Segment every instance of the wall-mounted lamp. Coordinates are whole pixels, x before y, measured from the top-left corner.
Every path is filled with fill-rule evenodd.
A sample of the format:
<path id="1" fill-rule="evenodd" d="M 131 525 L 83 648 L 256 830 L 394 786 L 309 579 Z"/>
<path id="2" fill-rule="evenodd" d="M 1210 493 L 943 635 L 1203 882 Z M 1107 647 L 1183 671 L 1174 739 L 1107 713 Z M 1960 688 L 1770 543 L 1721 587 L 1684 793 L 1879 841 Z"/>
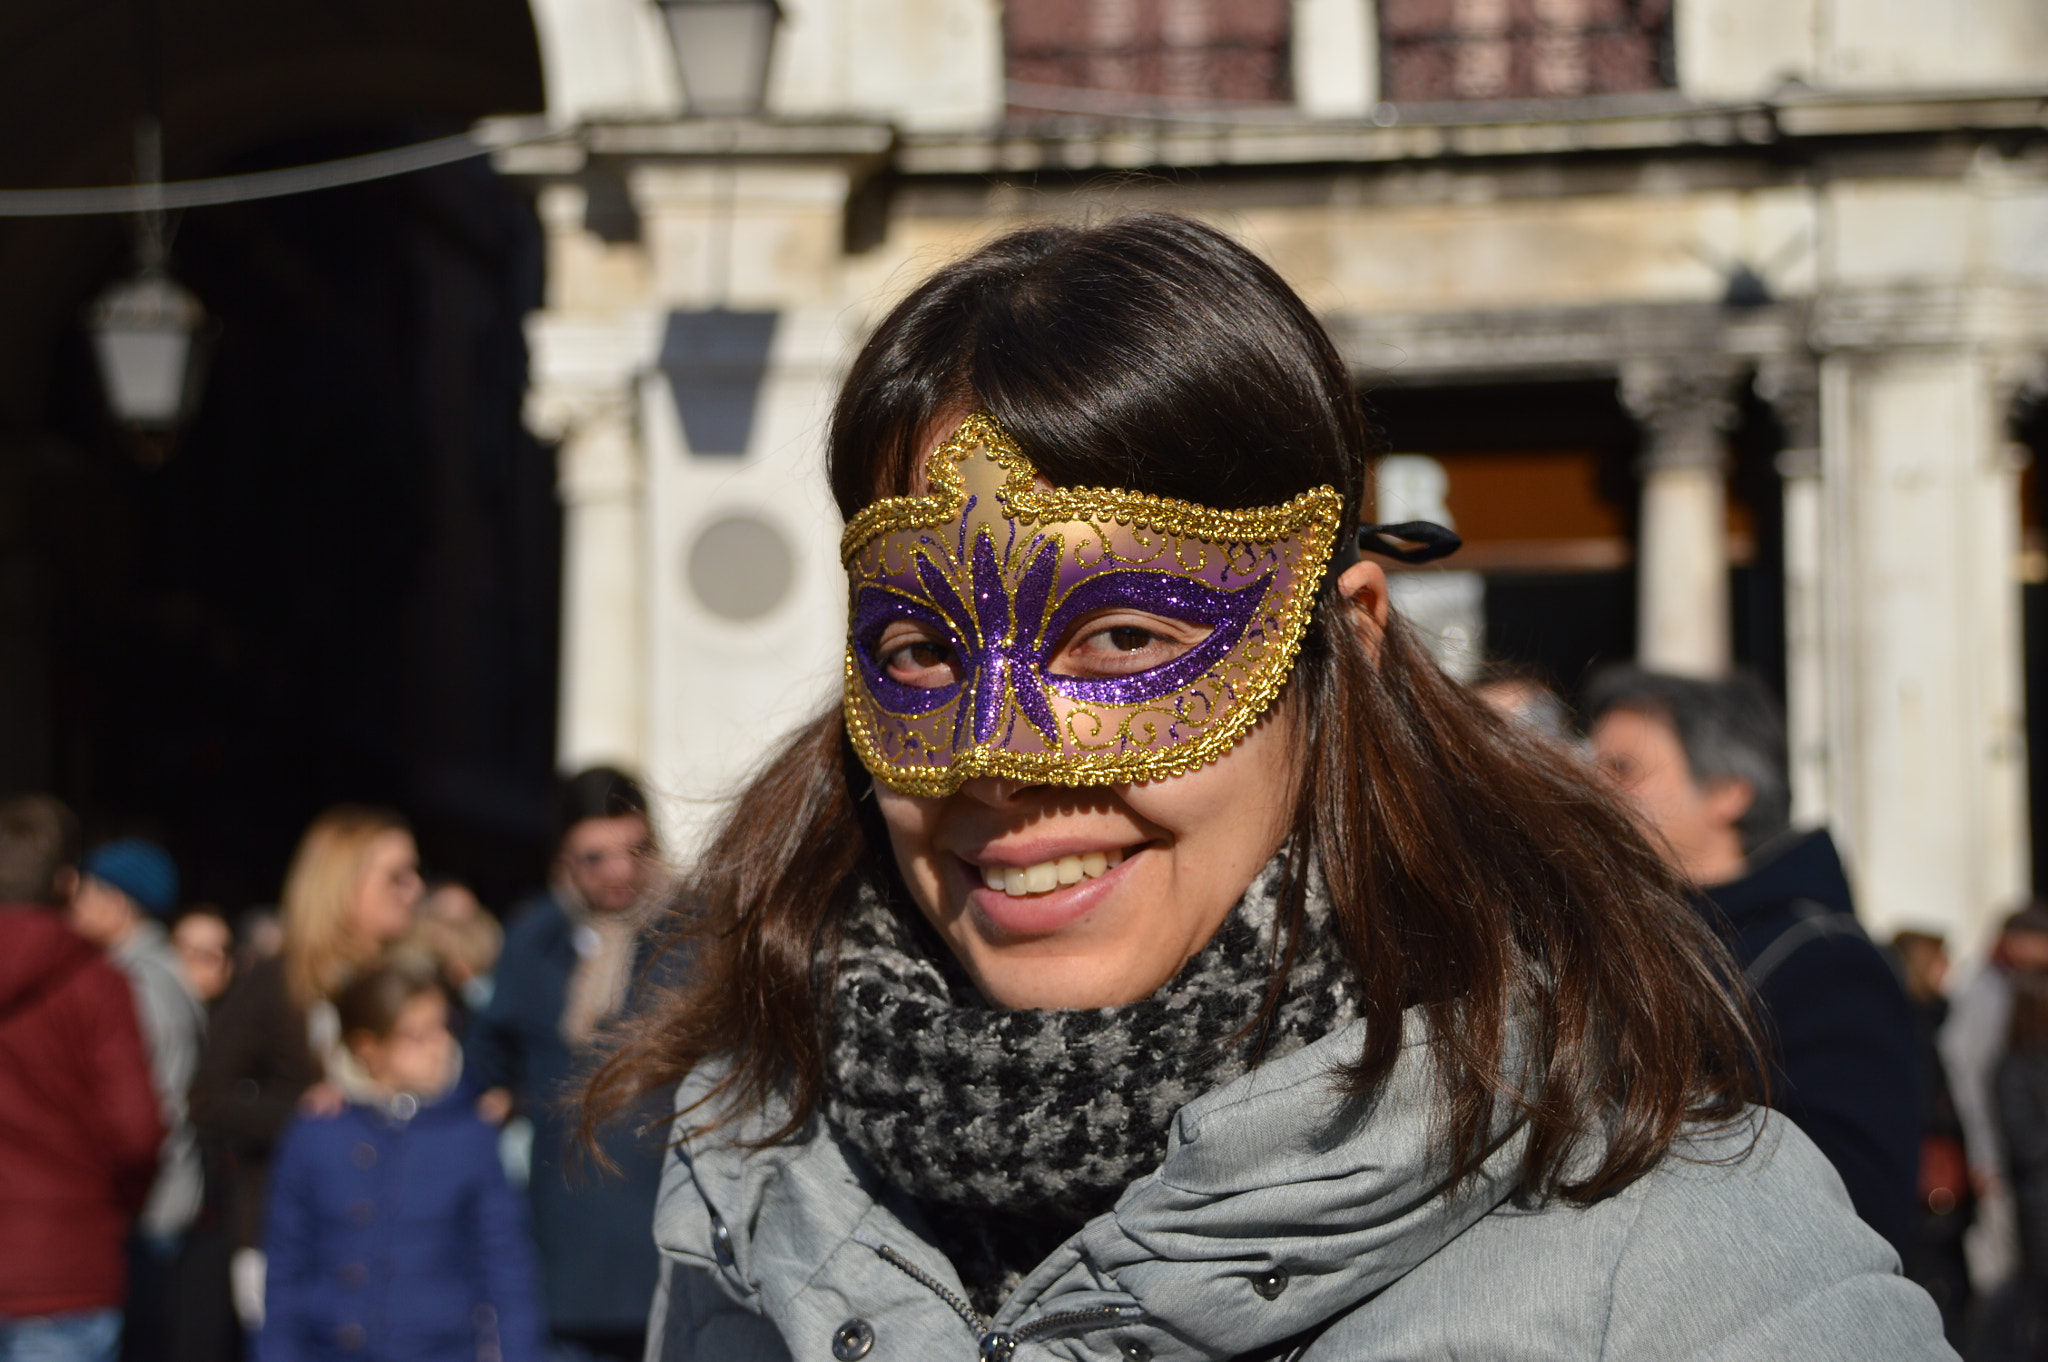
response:
<path id="1" fill-rule="evenodd" d="M 685 92 L 687 112 L 697 115 L 757 115 L 764 107 L 774 35 L 783 13 L 777 0 L 658 0 L 665 18 Z"/>

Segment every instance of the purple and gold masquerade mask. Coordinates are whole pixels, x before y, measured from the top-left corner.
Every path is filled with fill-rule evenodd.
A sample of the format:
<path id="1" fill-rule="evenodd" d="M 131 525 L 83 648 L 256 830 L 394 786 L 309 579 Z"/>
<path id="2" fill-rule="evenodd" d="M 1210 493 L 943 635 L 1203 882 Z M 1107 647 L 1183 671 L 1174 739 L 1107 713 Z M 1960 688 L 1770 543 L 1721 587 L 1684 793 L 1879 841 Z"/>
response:
<path id="1" fill-rule="evenodd" d="M 1222 756 L 1245 734 L 1282 691 L 1305 630 L 1344 515 L 1341 494 L 1325 485 L 1278 506 L 1228 511 L 1116 488 L 1044 489 L 1031 463 L 992 416 L 977 412 L 926 458 L 929 495 L 886 498 L 866 507 L 846 528 L 840 549 L 850 577 L 851 627 L 845 666 L 844 713 L 854 748 L 873 777 L 900 794 L 943 796 L 979 775 L 1071 786 L 1133 783 L 1176 776 Z M 1110 676 L 1067 675 L 1053 669 L 1078 626 L 1110 611 L 1164 618 L 1207 633 L 1178 655 L 1140 672 Z M 941 685 L 914 686 L 892 676 L 879 644 L 897 620 L 943 645 L 955 661 Z"/>

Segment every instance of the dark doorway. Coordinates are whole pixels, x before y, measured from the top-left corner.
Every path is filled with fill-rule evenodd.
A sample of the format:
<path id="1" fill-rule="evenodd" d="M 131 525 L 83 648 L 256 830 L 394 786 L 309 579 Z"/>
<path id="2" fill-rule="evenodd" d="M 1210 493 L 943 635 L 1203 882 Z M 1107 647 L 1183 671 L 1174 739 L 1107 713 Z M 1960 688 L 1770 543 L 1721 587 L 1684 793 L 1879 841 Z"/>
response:
<path id="1" fill-rule="evenodd" d="M 1601 666 L 1631 659 L 1635 645 L 1634 518 L 1637 427 L 1620 403 L 1612 379 L 1385 387 L 1367 394 L 1388 451 L 1430 454 L 1443 463 L 1451 479 L 1450 504 L 1470 547 L 1445 566 L 1480 571 L 1484 577 L 1487 660 L 1533 670 L 1573 701 L 1589 675 Z"/>
<path id="2" fill-rule="evenodd" d="M 523 315 L 539 304 L 540 237 L 530 205 L 477 161 L 372 184 L 191 214 L 181 228 L 174 263 L 221 327 L 202 408 L 160 467 L 147 467 L 106 418 L 83 337 L 69 337 L 59 358 L 52 428 L 65 465 L 44 482 L 54 714 L 51 782 L 99 835 L 136 829 L 167 839 L 185 868 L 189 895 L 237 907 L 273 896 L 296 832 L 324 805 L 343 800 L 394 805 L 416 821 L 429 871 L 460 876 L 496 905 L 538 880 L 552 748 L 559 533 L 550 454 L 522 429 Z M 365 149 L 366 138 L 284 144 L 248 162 L 299 163 Z M 407 128 L 377 141 L 408 141 L 430 130 Z"/>
<path id="3" fill-rule="evenodd" d="M 1484 575 L 1486 648 L 1490 660 L 1533 670 L 1574 701 L 1587 678 L 1602 666 L 1633 660 L 1636 646 L 1636 575 L 1633 561 L 1639 485 L 1633 468 L 1641 447 L 1640 429 L 1622 404 L 1613 378 L 1383 388 L 1368 394 L 1388 450 L 1437 456 L 1451 477 L 1451 500 L 1470 548 L 1447 567 L 1465 564 Z M 1785 686 L 1782 485 L 1774 463 L 1782 436 L 1767 406 L 1748 394 L 1746 387 L 1730 437 L 1730 618 L 1734 662 L 1757 673 L 1782 701 Z"/>
<path id="4" fill-rule="evenodd" d="M 2014 417 L 2012 434 L 2029 449 L 2031 459 L 2020 480 L 2020 517 L 2022 530 L 2023 690 L 2027 751 L 2032 887 L 2037 897 L 2048 891 L 2048 530 L 2048 481 L 2042 478 L 2039 464 L 2048 451 L 2048 399 L 2036 398 L 2023 402 Z"/>
<path id="5" fill-rule="evenodd" d="M 430 869 L 466 877 L 494 904 L 537 879 L 551 750 L 558 534 L 549 453 L 522 431 L 523 314 L 538 303 L 542 245 L 531 205 L 479 161 L 352 188 L 188 211 L 175 221 L 170 263 L 221 328 L 199 412 L 168 449 L 128 438 L 107 417 L 81 323 L 93 296 L 136 266 L 131 223 L 117 217 L 0 220 L 0 574 L 0 794 L 48 788 L 78 807 L 91 837 L 135 831 L 164 838 L 185 870 L 187 896 L 235 908 L 272 899 L 298 830 L 319 807 L 344 799 L 393 804 L 417 823 Z M 525 0 L 353 0 L 343 7 L 220 0 L 21 0 L 0 9 L 0 109 L 37 133 L 0 145 L 0 187 L 39 188 L 127 183 L 136 173 L 138 119 L 159 123 L 165 178 L 179 180 L 302 164 L 457 132 L 481 116 L 537 112 L 544 104 L 538 46 Z"/>

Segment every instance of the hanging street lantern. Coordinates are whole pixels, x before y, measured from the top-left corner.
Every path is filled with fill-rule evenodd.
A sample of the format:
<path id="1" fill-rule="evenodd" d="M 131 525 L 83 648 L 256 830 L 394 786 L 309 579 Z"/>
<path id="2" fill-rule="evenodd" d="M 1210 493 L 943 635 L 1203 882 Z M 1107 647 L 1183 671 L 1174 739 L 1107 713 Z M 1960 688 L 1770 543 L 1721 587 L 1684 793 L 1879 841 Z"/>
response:
<path id="1" fill-rule="evenodd" d="M 198 395 L 206 314 L 198 299 L 160 267 L 146 267 L 138 274 L 109 286 L 91 307 L 89 324 L 109 409 L 121 424 L 141 431 L 166 432 L 176 428 L 190 413 Z"/>
<path id="2" fill-rule="evenodd" d="M 685 92 L 687 111 L 694 115 L 752 115 L 760 113 L 764 105 L 774 34 L 783 14 L 777 0 L 660 0 Z"/>

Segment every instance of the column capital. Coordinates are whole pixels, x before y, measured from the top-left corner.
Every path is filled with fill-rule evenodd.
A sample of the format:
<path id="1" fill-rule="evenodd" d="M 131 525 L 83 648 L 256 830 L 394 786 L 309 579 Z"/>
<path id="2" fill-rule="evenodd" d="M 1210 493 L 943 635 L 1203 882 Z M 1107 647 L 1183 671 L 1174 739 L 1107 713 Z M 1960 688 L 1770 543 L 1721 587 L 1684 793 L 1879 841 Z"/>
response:
<path id="1" fill-rule="evenodd" d="M 1722 467 L 1727 461 L 1722 438 L 1734 423 L 1737 412 L 1735 396 L 1736 361 L 1724 356 L 1702 355 L 1676 360 L 1640 360 L 1625 362 L 1620 369 L 1620 398 L 1648 435 L 1640 465 L 1646 470 L 1670 467 Z"/>
<path id="2" fill-rule="evenodd" d="M 1776 462 L 1778 474 L 1787 479 L 1818 477 L 1822 474 L 1820 376 L 1817 358 L 1807 354 L 1781 354 L 1768 357 L 1761 362 L 1751 385 L 1757 397 L 1773 408 L 1784 440 Z"/>
<path id="3" fill-rule="evenodd" d="M 2023 409 L 2048 401 L 2048 352 L 2029 350 L 2015 350 L 2000 354 L 1994 359 L 1992 372 L 1998 413 L 2008 421 L 2020 414 Z"/>
<path id="4" fill-rule="evenodd" d="M 538 438 L 552 442 L 569 441 L 581 429 L 594 424 L 608 424 L 631 416 L 634 396 L 630 383 L 618 385 L 548 383 L 537 384 L 529 390 L 524 405 L 524 420 L 529 430 Z"/>
<path id="5" fill-rule="evenodd" d="M 636 428 L 636 403 L 631 387 L 547 385 L 529 392 L 525 412 L 528 427 L 539 437 L 557 444 L 557 494 L 564 503 L 637 498 L 640 490 L 642 460 Z"/>

